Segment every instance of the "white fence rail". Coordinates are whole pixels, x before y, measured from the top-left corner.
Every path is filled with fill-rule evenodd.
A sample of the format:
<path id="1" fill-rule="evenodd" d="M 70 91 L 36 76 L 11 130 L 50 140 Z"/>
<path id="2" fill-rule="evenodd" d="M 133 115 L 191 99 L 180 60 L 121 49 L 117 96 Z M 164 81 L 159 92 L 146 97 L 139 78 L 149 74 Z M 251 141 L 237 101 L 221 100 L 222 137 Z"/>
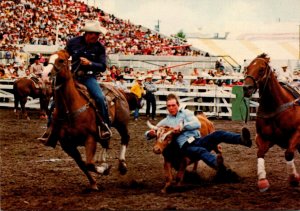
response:
<path id="1" fill-rule="evenodd" d="M 156 114 L 166 114 L 166 106 L 165 102 L 164 97 L 171 93 L 175 93 L 180 98 L 180 102 L 181 106 L 188 108 L 194 111 L 197 110 L 203 110 L 207 116 L 222 117 L 226 117 L 231 118 L 232 114 L 232 100 L 236 98 L 236 95 L 231 92 L 232 88 L 230 87 L 208 86 L 210 85 L 202 86 L 190 86 L 180 87 L 173 85 L 157 85 L 158 90 L 155 94 L 157 103 L 157 107 Z M 14 107 L 13 84 L 13 80 L 0 80 L 0 107 Z M 259 104 L 256 102 L 257 94 L 250 102 L 250 116 L 255 118 L 256 114 L 256 108 Z M 28 102 L 27 100 L 26 107 L 28 108 L 39 109 L 39 100 L 28 97 Z M 144 115 L 146 107 L 145 105 L 140 111 Z M 180 91 L 177 89 L 185 89 L 185 91 Z M 128 84 L 129 88 L 133 84 Z"/>

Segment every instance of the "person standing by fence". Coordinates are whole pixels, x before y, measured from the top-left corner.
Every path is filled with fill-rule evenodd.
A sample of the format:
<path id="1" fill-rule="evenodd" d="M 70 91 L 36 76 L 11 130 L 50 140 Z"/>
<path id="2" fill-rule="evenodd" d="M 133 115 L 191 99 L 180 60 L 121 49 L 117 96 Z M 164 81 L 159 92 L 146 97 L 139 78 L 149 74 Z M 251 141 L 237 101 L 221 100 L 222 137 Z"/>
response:
<path id="1" fill-rule="evenodd" d="M 156 101 L 154 93 L 155 92 L 157 91 L 157 87 L 156 86 L 152 81 L 152 74 L 148 74 L 146 77 L 146 83 L 145 81 L 144 85 L 146 92 L 145 98 L 146 100 L 146 117 L 147 115 L 150 119 L 150 110 L 152 106 L 151 116 L 152 120 L 157 120 L 155 119 L 156 115 Z"/>
<path id="2" fill-rule="evenodd" d="M 141 105 L 142 97 L 143 96 L 145 91 L 144 90 L 142 82 L 143 82 L 143 77 L 141 76 L 140 75 L 137 79 L 135 84 L 131 87 L 130 92 L 135 94 L 137 96 L 138 100 L 138 107 L 135 109 L 134 114 L 134 120 L 137 121 L 139 116 L 139 109 L 143 106 Z"/>

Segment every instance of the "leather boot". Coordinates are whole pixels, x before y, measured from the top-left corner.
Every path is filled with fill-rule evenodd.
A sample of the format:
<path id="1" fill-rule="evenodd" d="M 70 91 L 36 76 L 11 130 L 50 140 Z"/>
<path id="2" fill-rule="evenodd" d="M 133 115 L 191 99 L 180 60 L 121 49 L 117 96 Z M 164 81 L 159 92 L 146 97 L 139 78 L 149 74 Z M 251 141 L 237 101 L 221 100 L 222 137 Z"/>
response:
<path id="1" fill-rule="evenodd" d="M 248 128 L 244 127 L 243 126 L 241 133 L 241 145 L 242 145 L 246 146 L 250 148 L 252 145 L 251 134 Z"/>
<path id="2" fill-rule="evenodd" d="M 101 121 L 99 125 L 99 133 L 100 139 L 105 140 L 107 140 L 111 138 L 112 134 L 112 133 L 110 129 L 107 124 L 102 121 Z"/>

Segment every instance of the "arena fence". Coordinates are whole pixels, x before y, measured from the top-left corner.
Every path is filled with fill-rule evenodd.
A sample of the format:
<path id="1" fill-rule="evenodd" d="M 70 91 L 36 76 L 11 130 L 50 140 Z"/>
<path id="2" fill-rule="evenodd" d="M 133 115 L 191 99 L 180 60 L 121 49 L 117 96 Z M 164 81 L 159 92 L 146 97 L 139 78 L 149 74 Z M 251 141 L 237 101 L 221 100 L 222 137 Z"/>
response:
<path id="1" fill-rule="evenodd" d="M 246 106 L 250 106 L 250 110 L 249 114 L 250 118 L 256 116 L 256 109 L 258 105 L 257 101 L 258 95 L 253 96 L 252 100 L 244 100 L 242 93 L 242 86 L 226 87 L 212 86 L 208 85 L 204 86 L 189 86 L 179 87 L 175 85 L 157 85 L 158 89 L 155 93 L 157 105 L 156 114 L 166 114 L 167 111 L 166 106 L 165 99 L 168 94 L 173 93 L 179 96 L 181 107 L 188 108 L 193 111 L 203 110 L 208 117 L 226 118 L 234 120 L 245 120 L 247 112 Z M 13 84 L 13 80 L 0 80 L 0 107 L 14 107 Z M 25 107 L 35 109 L 39 109 L 39 100 L 29 97 Z M 146 111 L 146 105 L 139 112 L 144 115 Z M 128 87 L 132 87 L 132 83 L 127 83 Z"/>

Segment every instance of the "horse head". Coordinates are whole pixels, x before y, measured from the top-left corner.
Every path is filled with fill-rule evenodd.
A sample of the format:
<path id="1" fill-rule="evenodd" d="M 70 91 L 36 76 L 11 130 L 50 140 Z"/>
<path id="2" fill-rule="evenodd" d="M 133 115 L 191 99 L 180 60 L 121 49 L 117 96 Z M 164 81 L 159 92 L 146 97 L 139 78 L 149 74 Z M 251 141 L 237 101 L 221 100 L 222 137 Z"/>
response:
<path id="1" fill-rule="evenodd" d="M 244 95 L 245 97 L 249 97 L 256 92 L 259 87 L 265 87 L 270 77 L 271 71 L 272 73 L 271 68 L 269 65 L 270 58 L 267 57 L 267 54 L 263 53 L 255 58 L 249 65 L 246 70 L 245 74 L 244 83 L 243 90 L 244 88 Z"/>
<path id="2" fill-rule="evenodd" d="M 72 78 L 72 73 L 71 73 L 69 64 L 70 64 L 69 60 L 70 56 L 68 52 L 65 50 L 60 50 L 50 56 L 49 61 L 49 65 L 52 65 L 51 74 L 55 81 L 55 85 L 56 87 L 63 84 L 63 82 Z"/>

